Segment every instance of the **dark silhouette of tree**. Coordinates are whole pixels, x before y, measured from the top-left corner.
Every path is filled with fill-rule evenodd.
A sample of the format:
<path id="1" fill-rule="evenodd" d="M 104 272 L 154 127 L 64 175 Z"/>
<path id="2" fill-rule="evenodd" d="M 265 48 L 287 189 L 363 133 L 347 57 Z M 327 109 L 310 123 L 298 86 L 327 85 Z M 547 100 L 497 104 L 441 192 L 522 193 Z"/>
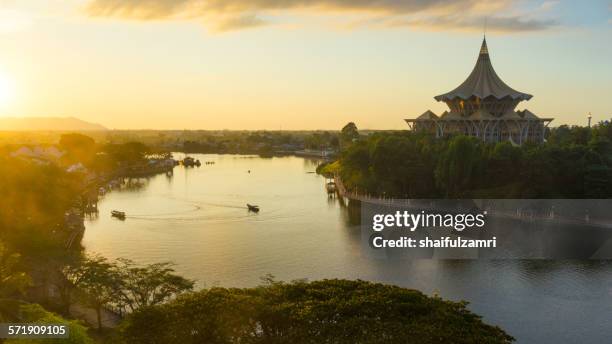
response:
<path id="1" fill-rule="evenodd" d="M 334 280 L 310 282 L 298 281 L 288 284 L 273 281 L 266 285 L 254 288 L 213 288 L 183 295 L 165 304 L 143 308 L 127 318 L 121 329 L 121 337 L 126 342 L 135 344 L 180 343 L 335 343 L 339 344 L 370 343 L 417 343 L 421 344 L 440 343 L 510 343 L 514 339 L 499 328 L 482 323 L 481 318 L 467 310 L 465 302 L 453 302 L 427 296 L 418 291 L 393 286 L 360 281 Z"/>
<path id="2" fill-rule="evenodd" d="M 121 258 L 118 266 L 122 281 L 120 295 L 121 293 L 121 304 L 126 306 L 132 312 L 140 308 L 160 304 L 182 293 L 193 289 L 194 282 L 176 274 L 173 268 L 173 264 L 169 262 L 164 262 L 141 266 L 136 266 L 132 260 Z"/>
<path id="3" fill-rule="evenodd" d="M 64 160 L 68 163 L 73 163 L 80 162 L 89 165 L 95 156 L 96 146 L 94 139 L 85 135 L 74 133 L 69 134 L 63 134 L 60 139 L 59 144 L 60 148 L 64 150 L 66 154 Z"/>
<path id="4" fill-rule="evenodd" d="M 352 122 L 347 123 L 342 129 L 340 134 L 341 138 L 341 143 L 344 145 L 350 144 L 359 138 L 359 134 L 357 126 Z"/>
<path id="5" fill-rule="evenodd" d="M 120 297 L 119 291 L 122 286 L 122 282 L 120 273 L 114 263 L 101 256 L 86 256 L 78 267 L 75 275 L 79 275 L 79 282 L 78 286 L 81 293 L 81 298 L 85 304 L 89 306 L 95 310 L 97 317 L 97 324 L 98 330 L 102 328 L 102 308 L 111 304 Z"/>

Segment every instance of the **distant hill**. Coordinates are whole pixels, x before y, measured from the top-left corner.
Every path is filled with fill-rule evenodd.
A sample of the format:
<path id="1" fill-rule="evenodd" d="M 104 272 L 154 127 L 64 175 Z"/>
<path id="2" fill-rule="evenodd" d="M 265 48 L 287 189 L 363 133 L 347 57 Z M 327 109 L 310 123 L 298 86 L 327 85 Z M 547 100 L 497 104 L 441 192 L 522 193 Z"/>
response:
<path id="1" fill-rule="evenodd" d="M 73 117 L 28 117 L 20 118 L 10 117 L 4 118 L 0 117 L 0 130 L 5 131 L 102 131 L 108 129 L 98 124 L 86 122 Z"/>

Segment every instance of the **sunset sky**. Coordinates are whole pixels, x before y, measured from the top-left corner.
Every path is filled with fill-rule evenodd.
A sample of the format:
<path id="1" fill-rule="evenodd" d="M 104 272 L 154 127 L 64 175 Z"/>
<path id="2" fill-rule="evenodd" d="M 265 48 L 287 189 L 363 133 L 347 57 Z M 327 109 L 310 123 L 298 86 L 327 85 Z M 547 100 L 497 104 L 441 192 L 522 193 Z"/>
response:
<path id="1" fill-rule="evenodd" d="M 476 61 L 486 17 L 489 50 L 497 72 L 512 88 L 535 95 L 531 101 L 519 104 L 542 117 L 556 117 L 554 124 L 586 124 L 587 112 L 592 112 L 595 120 L 610 119 L 612 109 L 612 0 L 571 1 L 443 0 L 95 0 L 0 0 L 0 117 L 71 116 L 117 129 L 337 129 L 349 121 L 355 121 L 359 128 L 384 129 L 406 128 L 403 118 L 416 117 L 428 109 L 440 113 L 446 107 L 432 98 L 457 86 L 466 78 Z"/>

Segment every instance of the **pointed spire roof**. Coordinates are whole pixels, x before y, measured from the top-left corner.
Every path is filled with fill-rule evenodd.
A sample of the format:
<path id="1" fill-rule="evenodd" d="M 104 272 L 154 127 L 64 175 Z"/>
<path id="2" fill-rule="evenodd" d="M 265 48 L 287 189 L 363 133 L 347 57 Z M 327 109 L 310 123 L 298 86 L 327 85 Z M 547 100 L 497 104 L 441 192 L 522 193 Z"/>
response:
<path id="1" fill-rule="evenodd" d="M 492 66 L 485 37 L 483 40 L 479 55 L 475 66 L 473 70 L 466 80 L 458 87 L 452 91 L 435 97 L 436 101 L 446 101 L 458 99 L 466 100 L 472 97 L 477 97 L 481 99 L 492 96 L 499 100 L 508 97 L 514 100 L 528 100 L 532 98 L 532 95 L 520 92 L 513 89 L 503 82 L 497 74 Z"/>
<path id="2" fill-rule="evenodd" d="M 439 119 L 439 117 L 434 113 L 430 110 L 428 110 L 418 117 L 417 116 L 417 120 L 432 120 Z"/>
<path id="3" fill-rule="evenodd" d="M 484 37 L 483 40 L 480 51 L 479 56 L 482 55 L 488 55 L 488 47 L 486 41 L 486 37 Z"/>

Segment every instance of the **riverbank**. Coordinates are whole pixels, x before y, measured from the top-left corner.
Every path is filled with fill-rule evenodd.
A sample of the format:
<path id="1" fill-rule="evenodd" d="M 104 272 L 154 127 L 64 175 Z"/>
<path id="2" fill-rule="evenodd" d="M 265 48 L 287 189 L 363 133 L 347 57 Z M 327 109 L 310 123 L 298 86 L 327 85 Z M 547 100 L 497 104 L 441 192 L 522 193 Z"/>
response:
<path id="1" fill-rule="evenodd" d="M 98 202 L 100 198 L 113 191 L 123 188 L 128 180 L 170 173 L 177 164 L 173 159 L 152 159 L 143 164 L 121 168 L 108 173 L 99 174 L 88 172 L 83 176 L 79 176 L 83 182 L 79 193 L 73 200 L 72 205 L 65 213 L 63 225 L 56 232 L 65 252 L 56 258 L 58 262 L 47 266 L 44 272 L 34 268 L 30 273 L 34 282 L 30 294 L 34 301 L 42 303 L 54 309 L 61 310 L 63 301 L 60 297 L 61 289 L 66 287 L 67 282 L 62 272 L 63 266 L 61 261 L 70 260 L 68 257 L 76 255 L 81 248 L 80 243 L 85 232 L 85 220 L 99 216 Z M 72 318 L 83 320 L 90 326 L 95 328 L 97 324 L 97 315 L 95 310 L 87 306 L 76 298 L 69 308 L 69 314 Z M 111 328 L 116 327 L 120 322 L 122 318 L 121 314 L 105 307 L 101 309 L 102 325 Z"/>

